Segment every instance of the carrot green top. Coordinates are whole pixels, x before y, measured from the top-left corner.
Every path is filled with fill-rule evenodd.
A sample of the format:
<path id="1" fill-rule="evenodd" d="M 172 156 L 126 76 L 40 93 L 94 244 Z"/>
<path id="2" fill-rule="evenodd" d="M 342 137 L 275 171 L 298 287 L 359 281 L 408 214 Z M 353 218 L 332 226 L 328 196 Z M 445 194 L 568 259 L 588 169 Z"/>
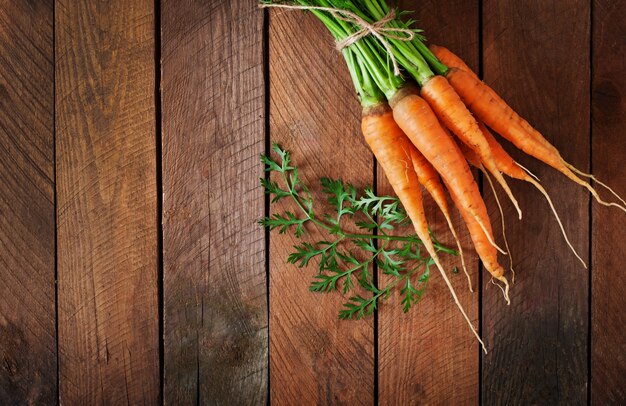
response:
<path id="1" fill-rule="evenodd" d="M 348 13 L 371 25 L 381 20 L 394 17 L 383 26 L 387 32 L 394 30 L 412 34 L 412 38 L 403 38 L 398 35 L 380 32 L 377 36 L 365 35 L 341 50 L 349 69 L 357 93 L 363 106 L 381 103 L 383 96 L 390 100 L 404 84 L 404 79 L 399 75 L 395 75 L 392 65 L 392 59 L 400 65 L 421 86 L 436 74 L 444 74 L 449 69 L 437 59 L 423 42 L 424 38 L 419 29 L 411 28 L 412 20 L 405 22 L 400 19 L 407 13 L 390 9 L 384 0 L 296 0 L 292 3 L 277 2 L 272 0 L 264 0 L 263 3 L 295 5 L 306 7 L 326 26 L 338 43 L 360 32 L 364 28 L 350 18 L 344 18 Z M 320 8 L 337 10 L 332 12 Z"/>

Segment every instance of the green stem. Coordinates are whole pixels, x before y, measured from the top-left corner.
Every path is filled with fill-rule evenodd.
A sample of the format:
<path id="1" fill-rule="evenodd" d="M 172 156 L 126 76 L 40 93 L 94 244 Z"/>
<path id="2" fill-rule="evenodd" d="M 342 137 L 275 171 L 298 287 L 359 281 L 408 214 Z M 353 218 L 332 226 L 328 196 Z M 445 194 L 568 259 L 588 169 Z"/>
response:
<path id="1" fill-rule="evenodd" d="M 392 74 L 388 62 L 383 59 L 374 38 L 370 36 L 366 36 L 348 47 L 348 50 L 354 53 L 356 59 L 361 65 L 361 75 L 351 72 L 353 79 L 361 77 L 365 78 L 369 77 L 373 83 L 360 82 L 360 86 L 364 94 L 375 94 L 382 91 L 388 99 L 392 97 L 403 84 L 403 79 Z M 358 30 L 350 23 L 335 18 L 331 15 L 319 10 L 311 10 L 311 12 L 323 22 L 338 42 L 353 34 Z M 345 9 L 350 3 L 335 4 L 333 0 L 317 0 L 313 1 L 305 0 L 299 0 L 299 4 L 304 5 L 337 8 L 341 8 Z M 349 10 L 365 17 L 354 4 Z M 358 68 L 348 61 L 349 70 L 354 71 Z M 371 99 L 366 101 L 371 103 Z"/>
<path id="2" fill-rule="evenodd" d="M 347 233 L 340 231 L 335 234 L 339 235 L 342 239 L 346 238 L 353 239 L 378 239 L 388 241 L 392 241 L 413 242 L 418 244 L 422 244 L 421 240 L 413 236 L 396 236 L 385 234 L 369 234 Z M 320 227 L 325 229 L 330 232 L 333 231 L 334 227 L 318 219 L 310 213 L 306 209 L 300 200 L 300 195 L 294 191 L 284 172 L 282 176 L 288 187 L 290 195 L 307 218 L 310 221 Z M 441 251 L 453 254 L 456 252 L 434 241 L 436 248 Z M 380 225 L 378 223 L 376 228 L 380 229 Z"/>
<path id="3" fill-rule="evenodd" d="M 285 172 L 282 172 L 281 175 L 287 186 L 291 197 L 296 203 L 301 211 L 304 213 L 308 220 L 330 232 L 334 229 L 334 227 L 324 222 L 319 220 L 308 211 L 300 201 L 301 197 L 294 189 L 287 177 Z M 377 235 L 371 234 L 350 234 L 340 231 L 336 234 L 343 238 L 360 239 L 381 239 L 389 241 L 410 241 L 418 243 L 422 243 L 419 239 L 412 237 L 391 236 L 386 234 Z M 380 227 L 377 223 L 377 228 L 380 229 Z"/>
<path id="4" fill-rule="evenodd" d="M 341 273 L 336 275 L 336 279 L 339 279 L 344 277 L 360 269 L 367 267 L 371 263 L 381 254 L 385 247 L 386 246 L 383 246 L 374 253 L 371 255 L 369 259 L 359 264 L 354 267 L 347 270 Z"/>
<path id="5" fill-rule="evenodd" d="M 421 37 L 416 34 L 412 41 L 403 41 L 395 39 L 387 39 L 392 46 L 392 51 L 396 59 L 400 60 L 403 66 L 418 83 L 421 87 L 434 75 L 427 62 L 419 51 L 417 47 L 420 44 L 426 48 L 421 41 Z M 389 12 L 389 8 L 384 0 L 365 0 L 365 6 L 371 15 L 364 18 L 370 23 L 381 19 Z M 397 19 L 389 23 L 389 27 L 407 29 L 409 28 Z"/>
<path id="6" fill-rule="evenodd" d="M 421 266 L 427 263 L 427 259 L 418 261 L 418 265 L 414 267 L 410 270 L 399 276 L 396 276 L 393 281 L 389 282 L 384 288 L 380 289 L 376 295 L 371 298 L 377 301 L 379 297 L 384 295 L 400 282 L 405 280 L 413 275 L 417 270 L 421 268 Z"/>
<path id="7" fill-rule="evenodd" d="M 420 53 L 427 61 L 428 63 L 434 70 L 438 75 L 444 75 L 449 71 L 448 67 L 439 60 L 425 44 L 421 41 L 415 41 L 414 45 Z"/>
<path id="8" fill-rule="evenodd" d="M 377 235 L 369 234 L 341 234 L 347 238 L 354 239 L 379 239 L 387 241 L 397 241 L 412 242 L 422 244 L 421 240 L 412 236 L 403 237 L 401 236 L 395 236 L 384 234 Z"/>

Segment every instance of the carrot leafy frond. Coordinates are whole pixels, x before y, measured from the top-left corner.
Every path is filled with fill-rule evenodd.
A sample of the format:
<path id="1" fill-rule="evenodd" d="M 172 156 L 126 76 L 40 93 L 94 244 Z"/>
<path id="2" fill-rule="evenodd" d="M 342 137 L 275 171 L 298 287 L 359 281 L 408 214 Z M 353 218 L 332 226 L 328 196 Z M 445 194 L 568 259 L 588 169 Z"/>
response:
<path id="1" fill-rule="evenodd" d="M 377 308 L 379 303 L 389 297 L 395 285 L 404 287 L 398 291 L 405 311 L 420 300 L 424 293 L 429 276 L 429 269 L 432 259 L 421 251 L 422 242 L 415 234 L 401 235 L 389 235 L 389 231 L 408 222 L 407 215 L 399 200 L 391 196 L 377 196 L 370 187 L 360 189 L 339 179 L 321 178 L 321 191 L 326 197 L 325 202 L 314 203 L 314 195 L 301 179 L 297 167 L 292 164 L 290 153 L 274 143 L 272 156 L 261 155 L 261 161 L 271 176 L 261 179 L 261 184 L 267 194 L 271 195 L 273 203 L 286 199 L 292 202 L 296 209 L 273 214 L 258 221 L 263 226 L 283 234 L 292 230 L 296 238 L 303 238 L 310 227 L 315 227 L 326 236 L 317 242 L 303 242 L 294 246 L 294 251 L 288 256 L 288 262 L 302 268 L 317 261 L 317 272 L 309 287 L 312 292 L 328 293 L 338 291 L 345 295 L 352 294 L 340 313 L 339 318 L 358 318 L 372 314 Z M 435 241 L 437 251 L 456 255 L 456 252 Z M 378 268 L 384 276 L 385 284 L 381 286 L 373 276 Z"/>

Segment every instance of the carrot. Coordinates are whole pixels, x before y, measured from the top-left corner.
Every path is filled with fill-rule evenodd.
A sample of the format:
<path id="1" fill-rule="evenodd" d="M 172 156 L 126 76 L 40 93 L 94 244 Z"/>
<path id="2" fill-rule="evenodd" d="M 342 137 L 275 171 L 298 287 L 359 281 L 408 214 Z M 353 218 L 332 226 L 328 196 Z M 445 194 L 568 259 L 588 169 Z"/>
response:
<path id="1" fill-rule="evenodd" d="M 497 204 L 499 211 L 501 220 L 503 240 L 509 257 L 509 261 L 510 269 L 513 275 L 513 281 L 514 279 L 515 272 L 513 268 L 513 261 L 511 252 L 508 244 L 508 240 L 506 236 L 505 222 L 504 217 L 503 210 L 496 191 L 488 171 L 484 167 L 476 153 L 466 146 L 459 143 L 460 149 L 468 163 L 482 171 L 490 186 Z"/>
<path id="2" fill-rule="evenodd" d="M 479 123 L 484 134 L 490 145 L 494 158 L 499 169 L 505 174 L 513 178 L 525 181 L 533 185 L 546 199 L 551 209 L 560 228 L 562 234 L 566 242 L 570 249 L 583 265 L 586 269 L 587 267 L 585 262 L 576 251 L 570 241 L 558 214 L 550 197 L 547 192 L 532 173 L 515 161 L 496 140 L 489 130 L 481 123 Z"/>
<path id="3" fill-rule="evenodd" d="M 586 177 L 591 179 L 595 182 L 609 191 L 614 196 L 626 207 L 626 201 L 610 187 L 590 174 L 585 173 L 579 170 L 572 165 L 563 160 L 558 151 L 537 131 L 525 120 L 520 118 L 520 123 L 525 130 L 529 132 L 530 136 L 534 137 L 546 147 L 552 154 L 556 154 L 559 158 L 562 164 L 570 170 L 580 176 Z M 429 48 L 440 61 L 450 68 L 455 68 L 465 71 L 471 76 L 478 80 L 478 77 L 464 61 L 445 47 L 430 44 Z M 492 98 L 492 102 L 500 104 L 500 109 L 508 113 L 513 111 L 493 90 L 489 88 L 489 94 Z M 621 208 L 619 205 L 609 203 L 608 205 L 615 205 Z M 592 192 L 595 198 L 598 199 L 597 195 Z M 584 187 L 588 188 L 588 185 L 583 184 Z M 599 201 L 602 205 L 606 202 Z M 565 175 L 571 178 L 566 172 Z M 554 169 L 561 170 L 559 168 Z M 576 183 L 580 183 L 574 180 Z"/>
<path id="4" fill-rule="evenodd" d="M 476 152 L 485 166 L 493 175 L 506 192 L 516 208 L 520 219 L 522 218 L 522 212 L 508 185 L 497 168 L 494 161 L 488 144 L 479 128 L 477 123 L 459 96 L 444 76 L 434 76 L 423 85 L 419 94 L 427 101 L 446 127 L 450 129 L 459 139 Z"/>
<path id="5" fill-rule="evenodd" d="M 484 168 L 482 164 L 479 156 L 471 149 L 462 143 L 457 141 L 457 144 L 462 154 L 469 164 L 479 169 L 484 170 Z"/>
<path id="6" fill-rule="evenodd" d="M 546 199 L 553 213 L 565 240 L 570 249 L 583 265 L 586 269 L 587 266 L 585 262 L 576 251 L 570 241 L 551 199 L 542 185 L 538 183 L 538 179 L 529 171 L 517 163 L 502 147 L 483 123 L 479 122 L 479 125 L 490 145 L 494 158 L 499 170 L 506 175 L 516 179 L 525 181 L 533 185 Z M 470 164 L 480 169 L 482 166 L 477 156 L 470 150 L 461 146 L 462 152 Z M 504 242 L 508 252 L 509 251 L 508 244 L 504 230 L 504 220 L 502 220 Z M 502 210 L 499 200 L 494 189 L 494 196 L 499 207 L 502 216 Z M 511 265 L 512 270 L 512 259 L 509 257 Z M 487 174 L 486 170 L 482 169 L 483 173 Z M 490 185 L 492 181 L 488 178 Z M 491 186 L 493 191 L 493 184 Z"/>
<path id="7" fill-rule="evenodd" d="M 452 221 L 450 212 L 444 189 L 437 172 L 421 153 L 416 148 L 411 148 L 411 155 L 413 167 L 418 177 L 420 183 L 429 193 L 442 212 L 450 230 L 456 242 L 461 260 L 463 270 L 467 278 L 470 292 L 473 292 L 471 278 L 466 267 L 463 250 Z"/>
<path id="8" fill-rule="evenodd" d="M 472 215 L 465 210 L 459 209 L 460 212 L 465 222 L 474 243 L 475 249 L 482 261 L 484 266 L 490 273 L 492 277 L 500 281 L 505 285 L 504 296 L 506 301 L 510 306 L 510 301 L 508 293 L 509 289 L 509 285 L 508 281 L 504 275 L 504 271 L 502 267 L 498 262 L 496 249 L 486 241 L 485 234 L 483 230 Z M 459 208 L 462 203 L 462 198 L 457 196 L 456 192 L 452 189 L 448 183 L 444 180 L 447 186 L 452 199 Z M 488 232 L 491 233 L 491 228 Z M 485 213 L 486 216 L 486 208 Z"/>
<path id="9" fill-rule="evenodd" d="M 407 137 L 396 123 L 390 108 L 385 103 L 372 106 L 364 107 L 361 127 L 364 137 L 384 171 L 394 191 L 402 203 L 417 233 L 441 274 L 462 314 L 482 346 L 483 350 L 487 352 L 486 348 L 460 303 L 456 294 L 441 264 L 429 233 L 418 176 L 412 166 L 411 151 L 415 148 Z"/>
<path id="10" fill-rule="evenodd" d="M 487 211 L 471 172 L 457 145 L 441 126 L 437 118 L 426 101 L 409 89 L 405 88 L 399 91 L 390 102 L 393 109 L 393 116 L 397 124 L 405 133 L 411 141 L 441 175 L 447 187 L 466 223 L 477 251 L 488 271 L 496 278 L 504 282 L 503 270 L 497 261 L 496 245 L 493 239 Z"/>
<path id="11" fill-rule="evenodd" d="M 457 68 L 465 71 L 471 74 L 478 79 L 478 76 L 472 70 L 463 60 L 453 53 L 448 49 L 442 46 L 432 44 L 428 47 L 438 59 L 445 65 L 449 68 Z"/>
<path id="12" fill-rule="evenodd" d="M 551 166 L 576 183 L 586 188 L 594 197 L 598 203 L 607 206 L 615 206 L 626 212 L 626 204 L 622 205 L 602 200 L 596 190 L 588 183 L 575 174 L 585 175 L 563 159 L 557 149 L 545 139 L 541 133 L 535 129 L 525 120 L 516 113 L 496 92 L 483 82 L 478 79 L 475 74 L 452 66 L 448 71 L 446 77 L 451 85 L 476 117 L 524 152 Z M 611 189 L 607 187 L 623 204 L 624 200 Z"/>
<path id="13" fill-rule="evenodd" d="M 459 57 L 443 46 L 432 45 L 428 47 L 440 61 L 441 60 L 444 64 L 450 68 L 455 68 L 463 71 L 476 80 L 480 81 L 480 80 L 474 71 Z M 502 105 L 503 104 L 510 109 L 510 108 L 492 89 L 485 85 L 490 96 L 493 97 L 494 101 Z M 553 150 L 553 152 L 558 152 L 542 135 L 538 140 L 549 149 Z M 520 123 L 525 129 L 533 129 L 527 121 L 522 119 Z"/>

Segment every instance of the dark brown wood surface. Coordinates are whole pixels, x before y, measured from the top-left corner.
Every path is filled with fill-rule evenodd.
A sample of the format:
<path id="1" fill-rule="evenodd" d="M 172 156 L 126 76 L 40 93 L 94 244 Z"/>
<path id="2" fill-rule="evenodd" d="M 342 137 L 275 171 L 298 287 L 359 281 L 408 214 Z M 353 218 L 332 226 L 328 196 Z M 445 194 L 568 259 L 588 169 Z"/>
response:
<path id="1" fill-rule="evenodd" d="M 163 197 L 164 311 L 164 399 L 167 404 L 262 404 L 267 398 L 268 338 L 264 231 L 256 222 L 264 215 L 264 198 L 258 182 L 263 170 L 258 157 L 264 150 L 263 12 L 251 1 L 205 2 L 167 0 L 162 3 Z"/>
<path id="2" fill-rule="evenodd" d="M 308 292 L 316 264 L 300 269 L 285 262 L 294 244 L 325 235 L 311 226 L 303 239 L 263 231 L 256 223 L 262 216 L 292 207 L 285 201 L 270 205 L 258 183 L 264 174 L 258 158 L 275 141 L 290 150 L 303 178 L 321 202 L 320 176 L 338 177 L 360 187 L 375 183 L 378 193 L 392 193 L 360 133 L 360 109 L 344 62 L 324 28 L 309 12 L 257 9 L 255 0 L 219 1 L 132 1 L 8 0 L 0 4 L 0 404 L 569 404 L 626 404 L 626 282 L 622 275 L 625 213 L 596 204 L 582 188 L 504 142 L 513 157 L 537 174 L 553 199 L 574 246 L 591 265 L 586 271 L 570 252 L 543 197 L 529 184 L 509 182 L 525 213 L 520 222 L 503 193 L 507 233 L 517 273 L 509 307 L 476 260 L 464 225 L 456 218 L 477 293 L 468 293 L 463 273 L 450 276 L 469 315 L 480 328 L 490 352 L 483 355 L 434 268 L 425 299 L 405 316 L 395 295 L 383 304 L 376 316 L 356 321 L 338 321 L 337 314 L 346 297 Z M 620 0 L 522 2 L 511 0 L 404 1 L 399 4 L 410 9 L 429 39 L 456 52 L 559 149 L 566 160 L 626 194 L 624 126 L 626 122 L 626 5 Z M 433 230 L 447 245 L 454 245 L 431 199 L 425 198 Z M 486 182 L 482 184 L 496 237 L 502 232 L 497 207 Z M 447 259 L 449 269 L 460 261 Z"/>
<path id="3" fill-rule="evenodd" d="M 3 2 L 0 8 L 0 404 L 53 404 L 57 398 L 55 278 L 54 149 L 54 82 L 53 9 L 51 1 L 41 1 L 30 4 L 19 0 Z"/>
<path id="4" fill-rule="evenodd" d="M 56 164 L 57 184 L 59 399 L 61 404 L 114 404 L 157 403 L 160 397 L 159 371 L 157 234 L 155 72 L 154 2 L 146 0 L 128 2 L 119 0 L 104 3 L 95 1 L 57 1 L 55 7 Z"/>
<path id="5" fill-rule="evenodd" d="M 592 323 L 591 338 L 591 396 L 592 403 L 597 405 L 612 404 L 623 404 L 626 398 L 626 332 L 626 280 L 623 273 L 623 255 L 626 251 L 626 240 L 624 236 L 624 220 L 626 214 L 594 204 L 592 228 L 592 278 L 591 319 Z M 592 82 L 592 127 L 591 131 L 592 151 L 592 169 L 597 178 L 613 187 L 622 196 L 626 195 L 626 178 L 622 161 L 626 156 L 624 129 L 626 125 L 625 99 L 626 95 L 626 28 L 626 3 L 622 1 L 593 1 Z M 603 191 L 602 196 L 611 196 Z"/>
<path id="6" fill-rule="evenodd" d="M 277 142 L 292 152 L 304 181 L 314 187 L 316 202 L 326 201 L 319 186 L 319 177 L 342 178 L 362 187 L 373 182 L 373 158 L 360 133 L 361 110 L 341 54 L 333 50 L 331 37 L 318 35 L 326 28 L 312 16 L 278 10 L 271 12 L 269 25 L 270 141 Z M 323 295 L 310 293 L 308 288 L 317 270 L 313 264 L 301 270 L 285 262 L 298 240 L 292 235 L 271 234 L 270 241 L 269 291 L 270 295 L 270 348 L 271 400 L 273 404 L 288 405 L 299 403 L 369 405 L 374 402 L 374 326 L 372 318 L 355 321 L 340 321 L 337 316 L 343 302 L 348 299 L 336 294 Z M 315 241 L 325 234 L 312 226 L 306 238 Z M 281 202 L 270 207 L 272 212 L 286 209 Z"/>
<path id="7" fill-rule="evenodd" d="M 524 219 L 520 222 L 502 193 L 508 239 L 517 272 L 511 294 L 512 304 L 506 307 L 499 290 L 494 287 L 483 290 L 483 335 L 492 352 L 483 357 L 482 399 L 485 404 L 582 404 L 586 402 L 588 381 L 587 346 L 589 274 L 568 249 L 543 197 L 530 186 L 516 182 L 510 182 L 524 212 Z M 589 165 L 589 74 L 590 6 L 586 1 L 548 2 L 507 2 L 487 0 L 483 2 L 483 78 L 554 144 L 569 162 L 586 171 Z M 573 245 L 584 259 L 588 259 L 589 229 L 589 198 L 586 192 L 550 168 L 509 148 L 516 159 L 538 176 L 555 203 Z M 498 218 L 493 199 L 487 200 L 492 220 Z M 495 235 L 502 233 L 497 221 L 492 221 Z"/>
<path id="8" fill-rule="evenodd" d="M 418 404 L 477 404 L 479 395 L 479 349 L 478 344 L 454 302 L 446 285 L 436 269 L 432 267 L 428 290 L 422 301 L 406 314 L 402 312 L 401 296 L 395 295 L 380 308 L 378 320 L 379 386 L 378 398 L 380 404 L 391 405 Z M 401 8 L 415 10 L 414 17 L 419 16 L 420 24 L 427 34 L 430 43 L 445 45 L 458 51 L 459 55 L 473 67 L 478 69 L 479 45 L 479 1 L 432 1 L 404 1 L 399 4 Z M 460 272 L 456 274 L 448 273 L 460 301 L 477 329 L 478 327 L 479 282 L 478 275 L 478 260 L 471 247 L 471 241 L 466 228 L 457 212 L 453 211 L 455 226 L 466 252 L 465 257 L 475 293 L 469 292 L 466 277 L 462 272 L 459 258 L 442 255 L 443 265 L 448 271 L 457 265 Z M 451 247 L 457 247 L 439 210 L 428 194 L 424 190 L 424 200 L 431 228 L 441 241 Z M 388 194 L 393 193 L 379 165 L 378 174 L 378 194 Z M 465 30 L 451 29 L 461 25 Z"/>

